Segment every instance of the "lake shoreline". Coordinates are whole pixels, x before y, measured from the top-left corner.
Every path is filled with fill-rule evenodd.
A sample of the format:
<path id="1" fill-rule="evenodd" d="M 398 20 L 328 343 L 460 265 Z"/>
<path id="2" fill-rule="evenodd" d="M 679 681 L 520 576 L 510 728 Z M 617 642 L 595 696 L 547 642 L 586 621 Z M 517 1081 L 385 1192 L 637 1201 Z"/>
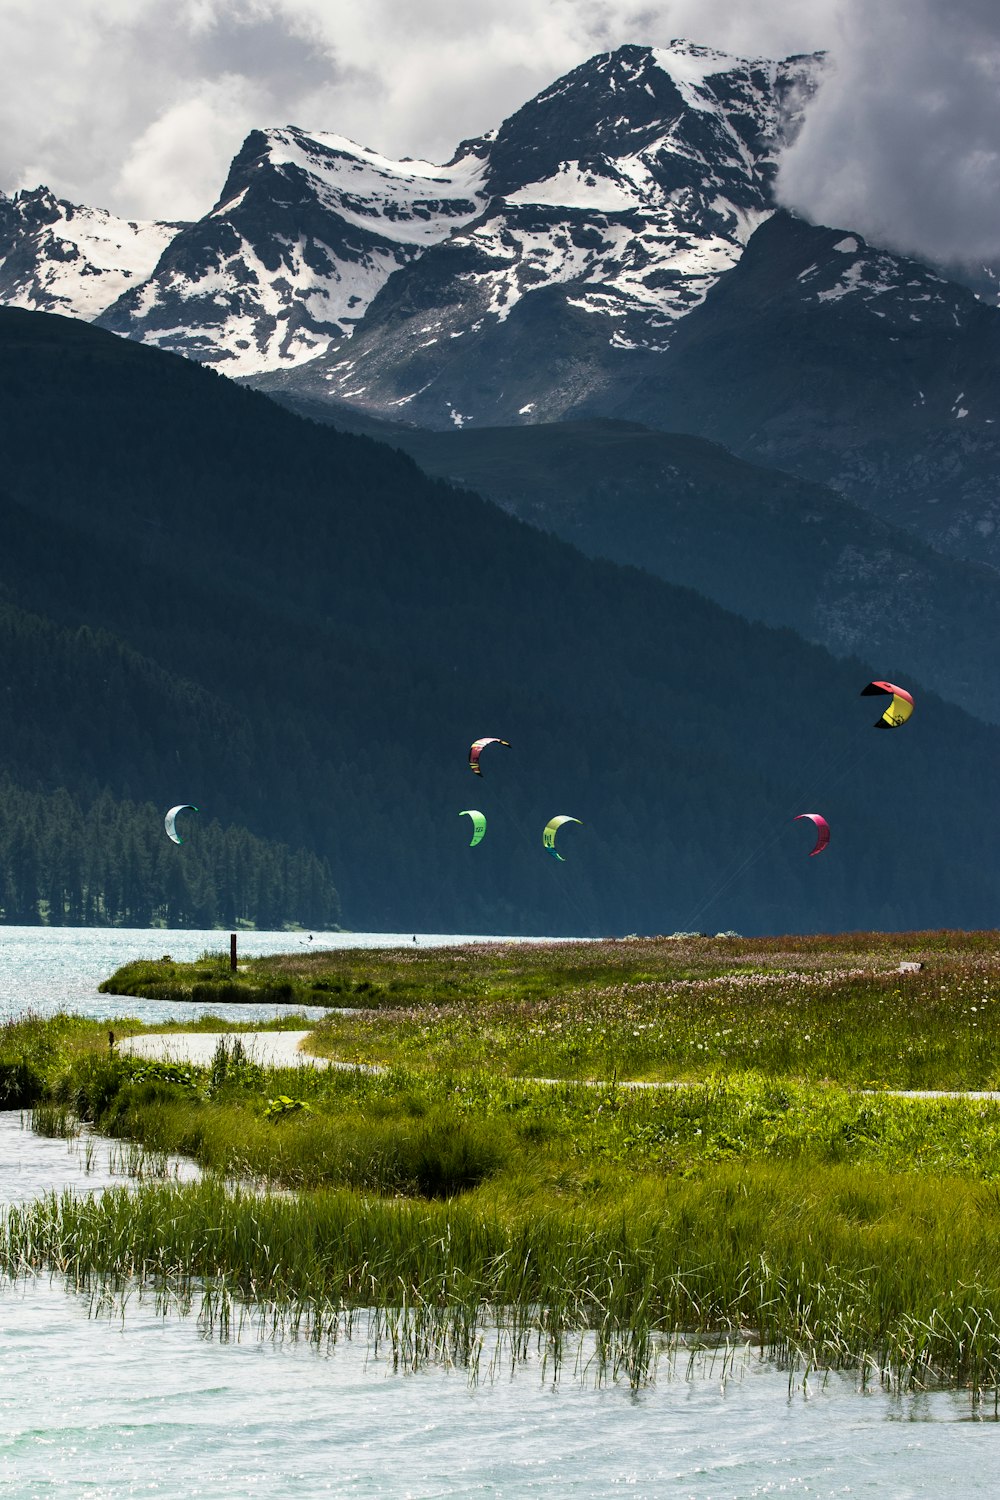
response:
<path id="1" fill-rule="evenodd" d="M 497 1308 L 508 1309 L 521 1338 L 558 1342 L 590 1329 L 608 1369 L 638 1387 L 651 1376 L 659 1340 L 685 1333 L 741 1338 L 751 1329 L 771 1354 L 806 1367 L 842 1368 L 904 1388 L 950 1382 L 980 1392 L 1000 1388 L 1000 1111 L 984 1100 L 898 1098 L 893 1089 L 994 1083 L 1000 1050 L 1000 935 L 941 933 L 757 940 L 460 946 L 425 952 L 377 949 L 260 957 L 234 983 L 277 983 L 351 1005 L 316 1024 L 309 1046 L 343 1068 L 265 1066 L 237 1038 L 201 1042 L 201 1062 L 111 1055 L 100 1023 L 66 1017 L 4 1033 L 22 1062 L 34 1055 L 52 1129 L 74 1114 L 149 1151 L 189 1154 L 209 1176 L 197 1186 L 140 1188 L 127 1203 L 114 1194 L 70 1210 L 37 1206 L 17 1231 L 5 1223 L 5 1265 L 58 1264 L 85 1278 L 217 1275 L 230 1290 L 321 1321 L 366 1299 L 398 1323 L 401 1306 L 428 1310 L 406 1333 L 433 1349 L 470 1350 Z M 171 965 L 170 985 L 203 983 L 204 960 Z M 221 1185 L 241 1176 L 256 1185 L 250 1194 Z M 625 1083 L 670 1082 L 673 1088 L 625 1088 Z"/>

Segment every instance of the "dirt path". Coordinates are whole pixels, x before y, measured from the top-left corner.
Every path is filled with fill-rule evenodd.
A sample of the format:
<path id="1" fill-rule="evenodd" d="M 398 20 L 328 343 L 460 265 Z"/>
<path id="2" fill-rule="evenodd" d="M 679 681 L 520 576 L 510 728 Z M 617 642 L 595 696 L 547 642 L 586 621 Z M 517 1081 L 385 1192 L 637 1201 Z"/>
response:
<path id="1" fill-rule="evenodd" d="M 300 1050 L 302 1043 L 312 1033 L 308 1031 L 258 1032 L 224 1033 L 149 1033 L 121 1039 L 116 1046 L 119 1053 L 158 1059 L 189 1063 L 200 1066 L 210 1066 L 219 1041 L 225 1039 L 230 1047 L 239 1038 L 248 1056 L 263 1067 L 313 1066 L 324 1067 L 329 1065 L 329 1059 L 308 1055 Z"/>
<path id="2" fill-rule="evenodd" d="M 238 1037 L 252 1060 L 265 1067 L 332 1067 L 378 1072 L 378 1066 L 341 1062 L 311 1055 L 299 1049 L 311 1034 L 308 1030 L 279 1032 L 190 1033 L 150 1033 L 122 1039 L 117 1045 L 119 1052 L 210 1067 L 219 1040 L 225 1039 L 230 1047 Z M 1000 1091 L 916 1090 L 861 1090 L 873 1096 L 884 1095 L 897 1098 L 932 1100 L 941 1099 L 1000 1102 Z M 662 1089 L 683 1087 L 682 1082 L 619 1080 L 617 1087 L 635 1089 Z M 573 1080 L 540 1078 L 529 1081 L 557 1086 Z M 584 1080 L 586 1086 L 597 1088 L 607 1086 L 601 1080 Z"/>

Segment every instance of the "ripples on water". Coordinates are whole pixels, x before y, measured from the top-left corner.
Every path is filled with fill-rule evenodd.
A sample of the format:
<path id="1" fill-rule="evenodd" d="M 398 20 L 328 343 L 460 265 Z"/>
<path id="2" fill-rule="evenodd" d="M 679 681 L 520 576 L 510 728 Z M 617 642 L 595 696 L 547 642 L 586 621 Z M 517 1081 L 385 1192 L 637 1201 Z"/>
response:
<path id="1" fill-rule="evenodd" d="M 787 1376 L 754 1362 L 722 1388 L 708 1369 L 690 1379 L 667 1379 L 635 1397 L 619 1387 L 592 1389 L 567 1380 L 553 1390 L 533 1367 L 471 1390 L 462 1371 L 430 1370 L 402 1377 L 366 1353 L 362 1337 L 322 1355 L 303 1345 L 245 1340 L 228 1345 L 203 1339 L 192 1319 L 161 1317 L 149 1303 L 131 1302 L 124 1316 L 91 1313 L 90 1301 L 44 1279 L 8 1289 L 0 1297 L 0 1493 L 12 1500 L 54 1496 L 107 1500 L 152 1495 L 161 1500 L 260 1496 L 441 1497 L 604 1497 L 621 1492 L 645 1500 L 742 1500 L 758 1496 L 983 1496 L 996 1493 L 996 1427 L 967 1423 L 968 1400 L 947 1394 L 904 1400 L 856 1393 L 853 1381 L 834 1377 L 808 1399 L 788 1393 Z"/>
<path id="2" fill-rule="evenodd" d="M 471 1389 L 462 1370 L 425 1369 L 403 1377 L 371 1354 L 363 1332 L 323 1354 L 305 1343 L 260 1341 L 249 1332 L 232 1344 L 207 1338 L 195 1318 L 159 1314 L 153 1298 L 130 1297 L 124 1315 L 100 1310 L 56 1276 L 11 1285 L 0 1281 L 0 1494 L 7 1500 L 119 1500 L 130 1495 L 172 1500 L 333 1496 L 420 1500 L 443 1496 L 578 1497 L 596 1500 L 621 1492 L 640 1500 L 736 1500 L 776 1495 L 881 1497 L 994 1496 L 1000 1488 L 999 1432 L 993 1424 L 970 1423 L 969 1396 L 947 1392 L 906 1398 L 858 1393 L 854 1378 L 835 1376 L 789 1395 L 788 1375 L 752 1357 L 723 1383 L 720 1359 L 707 1356 L 688 1379 L 661 1371 L 657 1386 L 634 1396 L 620 1387 L 594 1388 L 567 1378 L 553 1389 L 537 1363 Z M 96 994 L 97 981 L 130 956 L 192 957 L 228 941 L 223 933 L 108 932 L 0 928 L 0 1014 L 70 1008 L 101 1017 L 123 1010 L 122 1000 Z M 46 1140 L 23 1130 L 17 1114 L 0 1115 L 0 1206 L 66 1187 L 89 1192 L 121 1180 L 130 1163 L 129 1149 L 99 1140 Z M 254 933 L 240 936 L 244 953 L 287 950 L 304 936 Z M 126 1009 L 151 1021 L 177 1015 L 183 1008 L 133 1000 Z M 316 942 L 374 946 L 388 937 L 316 934 Z M 272 1007 L 237 1007 L 234 1015 L 270 1014 Z"/>
<path id="3" fill-rule="evenodd" d="M 115 1141 L 85 1130 L 73 1140 L 45 1138 L 30 1131 L 30 1112 L 0 1111 L 0 1210 L 7 1204 L 24 1203 L 54 1191 L 95 1192 L 142 1178 L 154 1177 L 180 1181 L 194 1180 L 201 1174 L 195 1164 L 183 1158 L 153 1156 L 128 1142 Z"/>

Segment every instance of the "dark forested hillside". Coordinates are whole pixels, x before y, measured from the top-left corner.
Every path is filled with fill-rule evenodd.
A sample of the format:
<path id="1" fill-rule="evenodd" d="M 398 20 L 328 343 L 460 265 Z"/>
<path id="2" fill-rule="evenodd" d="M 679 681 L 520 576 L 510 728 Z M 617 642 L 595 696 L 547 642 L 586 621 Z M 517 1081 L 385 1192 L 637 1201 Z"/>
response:
<path id="1" fill-rule="evenodd" d="M 53 793 L 27 793 L 7 780 L 0 784 L 0 907 L 6 922 L 23 923 L 190 927 L 251 925 L 279 929 L 292 914 L 305 924 L 325 931 L 336 925 L 340 906 L 325 863 L 312 854 L 253 837 L 244 828 L 223 827 L 215 820 L 193 829 L 181 850 L 163 836 L 162 808 L 115 799 L 107 791 L 85 806 L 61 787 Z"/>
<path id="2" fill-rule="evenodd" d="M 605 419 L 492 428 L 470 426 L 445 432 L 383 422 L 347 407 L 283 394 L 277 399 L 296 412 L 400 447 L 427 472 L 470 487 L 520 517 L 573 543 L 587 554 L 640 566 L 667 580 L 694 588 L 728 609 L 772 625 L 785 625 L 838 654 L 907 661 L 910 672 L 950 700 L 992 723 L 1000 723 L 1000 680 L 994 670 L 995 642 L 1000 632 L 1000 576 L 995 569 L 946 556 L 899 527 L 893 527 L 825 486 L 742 460 L 706 439 Z"/>
<path id="3" fill-rule="evenodd" d="M 711 438 L 743 457 L 830 484 L 850 499 L 948 554 L 1000 567 L 997 485 L 1000 451 L 997 369 L 1000 362 L 999 310 L 916 262 L 888 256 L 841 230 L 812 225 L 781 211 L 757 228 L 738 264 L 679 325 L 663 357 L 645 362 L 614 401 L 582 402 L 577 413 L 596 412 Z"/>
<path id="4" fill-rule="evenodd" d="M 392 930 L 667 931 L 691 925 L 783 930 L 871 926 L 992 925 L 1000 896 L 1000 868 L 978 832 L 1000 736 L 924 693 L 906 730 L 873 734 L 876 705 L 856 696 L 872 672 L 915 685 L 904 661 L 839 662 L 789 632 L 750 625 L 697 596 L 633 569 L 591 561 L 470 494 L 426 477 L 400 452 L 303 421 L 198 366 L 60 318 L 0 309 L 0 408 L 5 428 L 0 579 L 8 719 L 0 747 L 0 770 L 23 791 L 48 798 L 60 787 L 83 813 L 105 795 L 135 804 L 195 800 L 209 819 L 326 860 L 350 926 Z M 835 829 L 829 855 L 809 862 L 792 815 L 819 806 Z M 540 828 L 554 813 L 572 813 L 586 826 L 563 830 L 565 865 L 543 854 Z M 470 740 L 489 733 L 509 739 L 477 780 L 465 765 Z M 705 904 L 745 843 L 762 857 Z M 471 851 L 466 807 L 488 814 L 487 839 Z"/>

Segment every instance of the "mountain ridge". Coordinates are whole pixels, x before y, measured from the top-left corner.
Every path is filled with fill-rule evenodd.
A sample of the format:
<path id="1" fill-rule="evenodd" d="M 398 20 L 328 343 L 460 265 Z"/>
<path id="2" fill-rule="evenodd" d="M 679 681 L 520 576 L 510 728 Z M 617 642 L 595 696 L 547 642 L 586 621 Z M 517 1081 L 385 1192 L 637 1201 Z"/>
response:
<path id="1" fill-rule="evenodd" d="M 993 671 L 993 643 L 1000 631 L 1000 581 L 991 567 L 950 558 L 824 485 L 740 458 L 706 438 L 652 429 L 630 420 L 603 418 L 509 428 L 439 431 L 377 421 L 341 406 L 287 397 L 290 408 L 348 431 L 359 431 L 408 453 L 425 471 L 483 494 L 512 514 L 568 540 L 586 554 L 644 568 L 671 582 L 685 585 L 749 619 L 786 627 L 840 655 L 905 658 L 914 672 L 943 696 L 990 722 L 1000 722 L 1000 686 Z"/>
<path id="2" fill-rule="evenodd" d="M 682 40 L 663 48 L 628 45 L 582 62 L 490 132 L 462 144 L 446 165 L 387 158 L 340 135 L 291 127 L 252 131 L 236 155 L 217 203 L 197 224 L 182 226 L 146 278 L 100 309 L 102 325 L 250 376 L 271 368 L 292 368 L 343 341 L 390 275 L 478 219 L 475 241 L 489 257 L 493 241 L 517 237 L 525 265 L 500 279 L 490 300 L 500 309 L 535 286 L 541 270 L 529 209 L 563 209 L 595 227 L 606 209 L 614 226 L 608 246 L 616 271 L 603 277 L 633 333 L 680 314 L 735 257 L 753 226 L 767 210 L 779 134 L 794 129 L 819 59 L 742 59 Z M 561 220 L 551 214 L 545 242 L 561 262 L 549 275 L 558 285 L 575 269 L 572 250 L 560 256 Z"/>

